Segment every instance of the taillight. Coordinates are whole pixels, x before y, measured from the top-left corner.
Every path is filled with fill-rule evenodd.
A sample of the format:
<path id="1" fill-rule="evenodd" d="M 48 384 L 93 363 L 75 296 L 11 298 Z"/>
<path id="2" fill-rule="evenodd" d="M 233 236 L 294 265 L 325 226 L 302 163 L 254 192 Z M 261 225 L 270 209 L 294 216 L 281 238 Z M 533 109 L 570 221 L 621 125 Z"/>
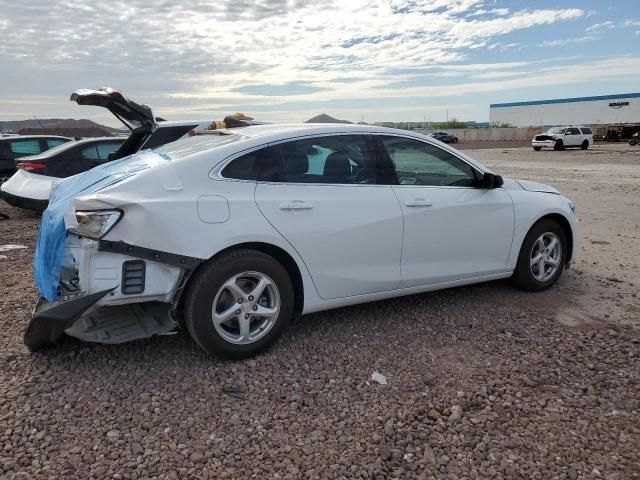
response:
<path id="1" fill-rule="evenodd" d="M 20 162 L 16 164 L 16 168 L 29 171 L 42 169 L 47 168 L 45 164 L 29 162 Z"/>

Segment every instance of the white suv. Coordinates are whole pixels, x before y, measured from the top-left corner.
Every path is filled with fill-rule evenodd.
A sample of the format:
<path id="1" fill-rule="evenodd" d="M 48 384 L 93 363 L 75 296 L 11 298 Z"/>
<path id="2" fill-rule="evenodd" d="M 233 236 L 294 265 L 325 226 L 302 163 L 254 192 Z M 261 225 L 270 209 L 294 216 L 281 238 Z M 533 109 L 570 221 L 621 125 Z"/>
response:
<path id="1" fill-rule="evenodd" d="M 544 147 L 551 148 L 555 150 L 562 150 L 568 147 L 578 147 L 584 150 L 588 149 L 593 143 L 593 135 L 592 131 L 589 127 L 581 126 L 566 126 L 564 127 L 554 127 L 543 133 L 534 137 L 532 141 L 532 146 L 534 150 L 539 151 Z"/>

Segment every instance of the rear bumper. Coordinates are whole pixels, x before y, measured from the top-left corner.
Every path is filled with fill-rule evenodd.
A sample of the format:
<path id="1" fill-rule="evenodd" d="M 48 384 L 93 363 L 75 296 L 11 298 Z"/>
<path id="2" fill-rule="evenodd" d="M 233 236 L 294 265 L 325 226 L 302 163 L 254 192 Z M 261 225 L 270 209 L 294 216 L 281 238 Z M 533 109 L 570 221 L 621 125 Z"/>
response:
<path id="1" fill-rule="evenodd" d="M 0 198 L 9 204 L 16 207 L 41 213 L 47 208 L 48 204 L 48 200 L 40 200 L 24 197 L 19 196 L 8 193 L 1 189 L 0 190 Z"/>
<path id="2" fill-rule="evenodd" d="M 35 307 L 30 321 L 24 335 L 24 343 L 31 351 L 35 351 L 56 342 L 66 329 L 72 326 L 72 324 L 106 295 L 115 289 L 115 287 L 94 293 L 85 295 L 66 301 L 51 303 L 40 297 Z"/>

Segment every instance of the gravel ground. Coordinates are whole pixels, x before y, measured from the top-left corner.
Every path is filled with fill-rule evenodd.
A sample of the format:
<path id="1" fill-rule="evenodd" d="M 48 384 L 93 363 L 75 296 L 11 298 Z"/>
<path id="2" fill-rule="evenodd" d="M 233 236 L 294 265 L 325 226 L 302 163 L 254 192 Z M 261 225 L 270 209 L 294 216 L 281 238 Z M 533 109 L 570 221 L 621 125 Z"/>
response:
<path id="1" fill-rule="evenodd" d="M 86 344 L 70 339 L 47 351 L 30 355 L 22 345 L 22 333 L 36 294 L 31 280 L 30 263 L 37 218 L 2 204 L 0 210 L 13 218 L 0 222 L 0 244 L 21 243 L 29 248 L 1 253 L 0 338 L 0 478 L 284 478 L 426 478 L 640 479 L 640 303 L 637 297 L 640 273 L 640 149 L 600 145 L 589 151 L 535 152 L 527 148 L 467 151 L 506 176 L 539 180 L 557 186 L 575 201 L 583 222 L 583 255 L 555 288 L 537 295 L 517 291 L 502 281 L 335 310 L 301 318 L 271 351 L 252 360 L 228 363 L 204 356 L 185 333 L 114 346 Z M 374 370 L 387 376 L 388 385 L 378 385 L 369 380 Z"/>

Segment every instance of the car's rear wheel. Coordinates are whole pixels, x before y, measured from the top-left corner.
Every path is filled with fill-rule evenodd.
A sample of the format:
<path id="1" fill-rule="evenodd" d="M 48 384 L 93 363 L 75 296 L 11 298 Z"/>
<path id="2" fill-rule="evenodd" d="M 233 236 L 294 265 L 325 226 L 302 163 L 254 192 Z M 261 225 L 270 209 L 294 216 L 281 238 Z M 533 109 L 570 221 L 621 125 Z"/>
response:
<path id="1" fill-rule="evenodd" d="M 539 151 L 543 148 L 539 146 L 534 146 L 533 148 L 535 151 Z"/>
<path id="2" fill-rule="evenodd" d="M 185 324 L 193 339 L 207 352 L 226 358 L 239 359 L 251 356 L 267 348 L 274 343 L 286 328 L 293 316 L 294 292 L 291 280 L 286 270 L 278 261 L 259 251 L 242 249 L 228 252 L 202 266 L 190 282 L 185 294 L 184 309 Z"/>
<path id="3" fill-rule="evenodd" d="M 564 145 L 562 140 L 557 140 L 554 146 L 554 150 L 559 151 L 564 150 Z"/>
<path id="4" fill-rule="evenodd" d="M 583 150 L 587 150 L 589 146 L 589 144 L 587 140 L 584 140 L 581 145 L 581 149 Z"/>
<path id="5" fill-rule="evenodd" d="M 534 225 L 528 233 L 522 245 L 517 264 L 512 280 L 516 286 L 528 291 L 540 291 L 551 287 L 561 275 L 566 261 L 567 245 L 566 236 L 561 226 L 552 219 L 544 219 Z"/>

